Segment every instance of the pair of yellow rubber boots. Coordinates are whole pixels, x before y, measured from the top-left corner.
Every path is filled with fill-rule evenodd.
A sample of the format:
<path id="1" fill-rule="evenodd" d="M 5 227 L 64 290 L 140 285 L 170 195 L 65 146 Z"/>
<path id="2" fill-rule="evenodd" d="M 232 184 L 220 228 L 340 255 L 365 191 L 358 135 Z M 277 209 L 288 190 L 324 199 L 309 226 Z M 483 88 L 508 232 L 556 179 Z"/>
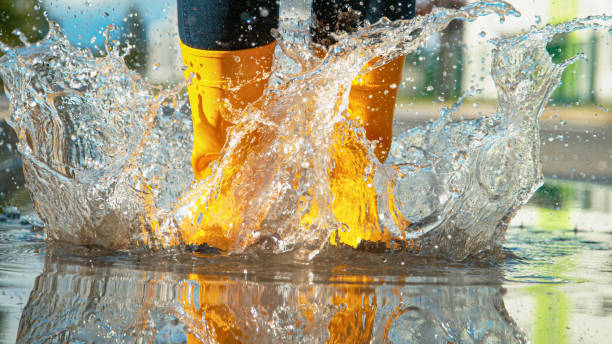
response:
<path id="1" fill-rule="evenodd" d="M 226 139 L 226 129 L 232 124 L 226 120 L 229 113 L 227 102 L 234 109 L 242 109 L 261 96 L 268 81 L 267 77 L 271 69 L 275 42 L 264 46 L 248 49 L 229 51 L 200 50 L 181 44 L 183 60 L 186 67 L 185 76 L 188 80 L 188 92 L 192 111 L 194 134 L 192 164 L 196 179 L 200 180 L 210 175 L 210 163 L 218 158 Z M 330 240 L 332 245 L 342 244 L 356 247 L 363 241 L 389 245 L 390 236 L 386 230 L 379 228 L 375 193 L 371 180 L 364 180 L 362 171 L 366 168 L 368 163 L 364 148 L 356 138 L 342 134 L 343 128 L 339 128 L 338 143 L 332 147 L 336 163 L 334 170 L 330 172 L 331 188 L 334 198 L 332 209 L 337 219 L 344 224 L 344 230 L 335 231 Z M 393 112 L 405 57 L 400 57 L 385 65 L 355 79 L 352 84 L 349 96 L 349 114 L 356 119 L 360 119 L 365 129 L 367 140 L 376 141 L 375 154 L 383 162 L 389 153 L 392 137 Z M 234 230 L 216 227 L 211 228 L 202 223 L 193 222 L 182 234 L 183 242 L 193 245 L 207 244 L 222 250 L 232 249 L 236 234 Z"/>

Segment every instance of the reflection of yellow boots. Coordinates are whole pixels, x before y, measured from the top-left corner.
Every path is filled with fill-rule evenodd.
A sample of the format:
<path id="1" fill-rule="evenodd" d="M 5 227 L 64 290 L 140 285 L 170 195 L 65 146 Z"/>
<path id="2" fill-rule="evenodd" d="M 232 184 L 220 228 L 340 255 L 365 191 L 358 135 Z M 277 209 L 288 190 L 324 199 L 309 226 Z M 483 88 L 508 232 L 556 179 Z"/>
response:
<path id="1" fill-rule="evenodd" d="M 307 285 L 291 289 L 288 295 L 283 285 L 255 283 L 251 281 L 241 281 L 221 276 L 190 274 L 188 283 L 177 290 L 177 300 L 182 306 L 179 318 L 186 327 L 187 344 L 212 343 L 252 343 L 278 341 L 277 333 L 302 334 L 312 341 L 320 329 L 327 328 L 327 343 L 370 343 L 373 339 L 374 322 L 378 305 L 376 291 L 370 284 L 374 281 L 362 275 L 341 277 L 327 285 Z M 282 317 L 275 316 L 279 310 L 281 314 L 288 311 L 293 314 L 299 313 L 294 322 L 288 322 Z M 268 302 L 283 295 L 279 304 Z M 330 315 L 327 307 L 332 306 L 336 309 Z M 260 312 L 255 319 L 253 311 Z M 391 326 L 390 321 L 385 326 Z"/>
<path id="2" fill-rule="evenodd" d="M 182 303 L 185 311 L 184 323 L 188 329 L 187 334 L 187 343 L 199 344 L 205 342 L 228 343 L 241 343 L 243 339 L 249 337 L 249 329 L 242 323 L 247 319 L 241 319 L 239 314 L 234 313 L 241 309 L 234 304 L 240 305 L 240 297 L 241 291 L 236 286 L 236 282 L 223 277 L 216 279 L 207 279 L 200 275 L 192 274 L 189 279 L 193 282 L 179 289 L 178 301 Z M 235 300 L 230 305 L 230 299 Z M 198 337 L 205 339 L 203 342 Z"/>
<path id="3" fill-rule="evenodd" d="M 226 138 L 226 130 L 229 125 L 229 110 L 226 104 L 229 103 L 234 111 L 241 109 L 261 96 L 265 87 L 271 67 L 275 43 L 271 43 L 264 46 L 248 49 L 228 51 L 215 51 L 194 49 L 181 43 L 183 60 L 186 67 L 185 76 L 189 80 L 188 91 L 192 111 L 194 134 L 194 140 L 192 156 L 192 163 L 196 179 L 202 179 L 210 173 L 209 164 L 218 157 Z"/>

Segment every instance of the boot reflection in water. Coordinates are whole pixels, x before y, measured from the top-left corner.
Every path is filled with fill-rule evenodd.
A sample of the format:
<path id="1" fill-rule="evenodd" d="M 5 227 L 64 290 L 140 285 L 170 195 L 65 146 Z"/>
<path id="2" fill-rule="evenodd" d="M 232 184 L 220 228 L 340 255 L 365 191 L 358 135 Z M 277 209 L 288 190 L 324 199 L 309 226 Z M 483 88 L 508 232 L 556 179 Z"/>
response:
<path id="1" fill-rule="evenodd" d="M 194 133 L 192 163 L 196 179 L 202 180 L 211 174 L 210 163 L 218 158 L 226 139 L 226 129 L 231 126 L 230 112 L 240 111 L 262 95 L 271 70 L 275 42 L 269 31 L 278 25 L 278 4 L 276 0 L 223 1 L 219 0 L 178 0 L 179 33 L 192 113 Z M 332 209 L 337 219 L 349 228 L 345 231 L 339 231 L 330 238 L 331 245 L 343 244 L 356 247 L 363 241 L 389 245 L 391 237 L 380 230 L 376 210 L 376 195 L 370 180 L 364 179 L 363 172 L 368 165 L 365 148 L 356 137 L 346 137 L 348 130 L 338 127 L 332 150 L 336 163 L 330 174 L 333 201 Z M 393 111 L 405 57 L 399 57 L 385 65 L 358 77 L 352 83 L 349 98 L 349 115 L 364 125 L 367 139 L 375 143 L 374 151 L 379 160 L 384 161 L 388 154 L 392 138 Z M 353 32 L 366 20 L 374 22 L 384 16 L 392 20 L 411 18 L 414 14 L 414 1 L 385 0 L 375 1 L 334 0 L 313 0 L 312 40 L 321 47 L 328 47 L 335 42 L 329 33 L 341 31 Z M 235 216 L 224 210 L 239 207 L 239 200 L 221 190 L 219 198 L 227 198 L 209 206 L 223 209 L 211 209 L 203 204 L 198 205 L 198 214 L 181 224 L 181 240 L 188 245 L 209 245 L 227 251 L 239 236 L 237 229 L 206 226 L 207 218 L 227 217 L 229 224 Z M 224 175 L 238 172 L 239 166 L 224 170 Z M 254 135 L 253 145 L 263 138 Z"/>
<path id="2" fill-rule="evenodd" d="M 283 319 L 282 310 L 269 308 L 281 297 L 270 293 L 275 288 L 264 288 L 265 283 L 250 283 L 244 284 L 223 276 L 212 278 L 206 275 L 190 274 L 188 282 L 178 288 L 178 295 L 184 311 L 182 320 L 186 328 L 187 343 L 200 343 L 204 342 L 219 343 L 255 343 L 262 339 L 272 337 L 279 341 L 288 338 L 312 339 L 328 337 L 326 343 L 370 343 L 373 339 L 374 326 L 378 303 L 375 289 L 371 284 L 375 281 L 365 276 L 350 276 L 338 277 L 328 285 L 303 285 L 293 289 L 291 297 L 285 297 L 282 301 L 283 306 L 291 309 L 287 319 Z M 263 307 L 271 312 L 259 315 L 251 310 Z M 316 338 L 300 338 L 306 333 Z M 274 312 L 280 313 L 275 317 Z"/>

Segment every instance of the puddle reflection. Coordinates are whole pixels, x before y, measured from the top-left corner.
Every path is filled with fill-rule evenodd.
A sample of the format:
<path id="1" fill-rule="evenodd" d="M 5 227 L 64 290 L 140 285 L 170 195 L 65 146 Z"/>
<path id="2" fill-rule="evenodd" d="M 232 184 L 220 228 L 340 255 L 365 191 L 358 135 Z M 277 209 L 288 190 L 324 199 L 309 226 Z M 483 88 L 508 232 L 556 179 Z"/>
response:
<path id="1" fill-rule="evenodd" d="M 360 272 L 343 263 L 331 264 L 326 263 L 264 274 L 233 270 L 232 262 L 206 268 L 228 273 L 211 273 L 204 271 L 195 273 L 148 271 L 130 268 L 116 262 L 101 262 L 69 259 L 48 255 L 42 273 L 37 279 L 21 318 L 17 342 L 185 342 L 189 343 L 288 342 L 364 343 L 375 342 L 527 342 L 526 338 L 505 309 L 499 268 L 438 267 L 406 268 L 400 275 L 390 276 L 384 271 L 364 271 L 363 262 L 358 263 Z M 368 269 L 376 269 L 375 263 L 370 261 Z"/>

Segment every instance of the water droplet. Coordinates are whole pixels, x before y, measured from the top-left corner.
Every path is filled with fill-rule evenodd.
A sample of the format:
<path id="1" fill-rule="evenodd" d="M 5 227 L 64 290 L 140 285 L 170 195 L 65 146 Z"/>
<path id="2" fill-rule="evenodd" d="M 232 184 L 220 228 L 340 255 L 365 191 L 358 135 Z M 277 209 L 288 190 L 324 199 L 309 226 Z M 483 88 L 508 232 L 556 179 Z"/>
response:
<path id="1" fill-rule="evenodd" d="M 485 31 L 481 31 L 479 34 L 480 36 L 484 38 L 485 36 L 486 38 L 486 32 Z"/>
<path id="2" fill-rule="evenodd" d="M 262 17 L 266 17 L 268 16 L 270 12 L 268 8 L 262 7 L 259 10 L 260 14 Z"/>
<path id="3" fill-rule="evenodd" d="M 158 62 L 156 62 L 153 67 L 153 70 L 158 70 L 160 65 L 160 63 Z"/>
<path id="4" fill-rule="evenodd" d="M 563 127 L 565 125 L 568 123 L 564 120 L 561 120 L 560 123 Z"/>
<path id="5" fill-rule="evenodd" d="M 537 15 L 535 17 L 535 22 L 538 26 L 539 25 L 542 23 L 542 19 L 541 16 Z"/>
<path id="6" fill-rule="evenodd" d="M 395 83 L 391 83 L 389 86 L 389 88 L 394 89 L 395 89 L 399 86 Z"/>
<path id="7" fill-rule="evenodd" d="M 430 92 L 434 90 L 434 87 L 430 85 L 426 87 L 426 91 Z"/>
<path id="8" fill-rule="evenodd" d="M 241 60 L 239 56 L 234 56 L 234 61 L 237 63 L 239 63 Z"/>

